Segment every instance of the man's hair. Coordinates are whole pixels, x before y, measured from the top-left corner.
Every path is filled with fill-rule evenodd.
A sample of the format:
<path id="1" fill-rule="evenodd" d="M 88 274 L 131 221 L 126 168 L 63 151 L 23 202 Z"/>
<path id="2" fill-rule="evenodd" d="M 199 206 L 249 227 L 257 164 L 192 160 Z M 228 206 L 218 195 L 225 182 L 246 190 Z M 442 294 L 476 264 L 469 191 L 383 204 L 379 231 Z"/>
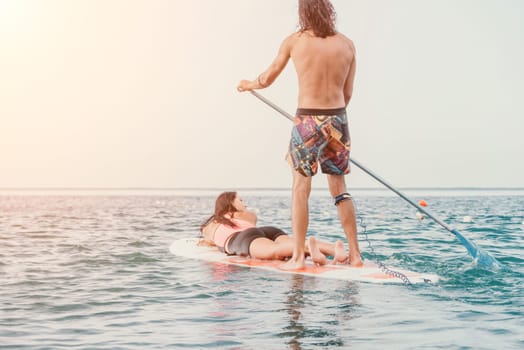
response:
<path id="1" fill-rule="evenodd" d="M 329 0 L 299 0 L 299 32 L 303 32 L 308 30 L 312 30 L 315 36 L 323 38 L 337 34 L 336 33 L 335 27 L 336 17 L 336 13 L 333 6 Z"/>

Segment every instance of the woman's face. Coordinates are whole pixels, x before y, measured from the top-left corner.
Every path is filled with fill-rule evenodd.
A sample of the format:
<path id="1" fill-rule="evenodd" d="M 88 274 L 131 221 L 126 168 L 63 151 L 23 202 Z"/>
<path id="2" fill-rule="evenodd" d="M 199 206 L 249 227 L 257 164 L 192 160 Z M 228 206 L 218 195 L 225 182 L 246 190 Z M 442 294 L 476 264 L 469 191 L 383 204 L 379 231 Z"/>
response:
<path id="1" fill-rule="evenodd" d="M 233 202 L 233 206 L 239 211 L 244 211 L 246 210 L 246 206 L 245 206 L 241 197 L 237 195 L 234 200 Z"/>

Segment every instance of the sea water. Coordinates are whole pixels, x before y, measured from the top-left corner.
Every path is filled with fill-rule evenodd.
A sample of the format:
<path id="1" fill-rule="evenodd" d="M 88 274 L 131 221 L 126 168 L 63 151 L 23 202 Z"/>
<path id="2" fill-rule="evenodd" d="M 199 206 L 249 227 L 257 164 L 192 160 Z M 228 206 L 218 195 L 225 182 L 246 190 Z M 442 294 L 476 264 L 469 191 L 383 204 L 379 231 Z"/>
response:
<path id="1" fill-rule="evenodd" d="M 492 190 L 444 191 L 422 189 L 406 193 L 416 200 L 423 197 L 434 215 L 457 229 L 495 257 L 503 266 L 499 269 L 479 268 L 455 237 L 429 219 L 417 220 L 416 211 L 401 199 L 383 191 L 357 191 L 353 193 L 359 216 L 359 241 L 364 258 L 396 267 L 441 275 L 440 283 L 432 285 L 383 285 L 320 279 L 189 260 L 171 255 L 168 249 L 174 239 L 197 236 L 199 224 L 211 213 L 218 190 L 154 191 L 0 191 L 0 349 L 405 349 L 524 349 L 523 235 L 524 229 L 524 190 L 496 191 Z M 287 190 L 252 190 L 240 192 L 248 206 L 258 212 L 260 225 L 275 225 L 290 231 L 290 196 Z M 331 241 L 344 237 L 332 201 L 325 191 L 314 191 L 310 203 L 310 234 Z M 471 222 L 463 222 L 466 215 L 471 217 Z"/>

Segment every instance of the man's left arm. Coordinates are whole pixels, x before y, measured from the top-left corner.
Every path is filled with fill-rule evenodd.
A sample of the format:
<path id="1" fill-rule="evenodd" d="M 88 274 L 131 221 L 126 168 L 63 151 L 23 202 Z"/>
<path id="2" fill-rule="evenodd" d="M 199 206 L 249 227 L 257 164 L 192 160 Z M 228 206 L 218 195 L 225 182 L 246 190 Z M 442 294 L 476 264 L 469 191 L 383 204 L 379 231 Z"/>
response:
<path id="1" fill-rule="evenodd" d="M 356 70 L 356 56 L 354 46 L 351 44 L 353 52 L 353 59 L 351 63 L 350 67 L 344 86 L 344 95 L 345 103 L 346 107 L 347 107 L 351 99 L 353 92 L 353 88 Z"/>

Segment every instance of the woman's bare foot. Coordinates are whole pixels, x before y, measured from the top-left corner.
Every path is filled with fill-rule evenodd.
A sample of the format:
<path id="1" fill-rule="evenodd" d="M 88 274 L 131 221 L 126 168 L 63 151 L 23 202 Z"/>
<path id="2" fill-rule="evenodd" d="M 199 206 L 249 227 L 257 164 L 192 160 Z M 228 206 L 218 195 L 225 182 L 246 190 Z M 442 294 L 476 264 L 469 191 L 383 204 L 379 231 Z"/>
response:
<path id="1" fill-rule="evenodd" d="M 338 264 L 336 263 L 345 264 L 348 262 L 348 258 L 349 258 L 344 246 L 343 242 L 341 240 L 337 240 L 335 244 L 335 254 L 333 260 L 333 264 Z"/>
<path id="2" fill-rule="evenodd" d="M 301 258 L 293 257 L 295 256 L 292 257 L 283 264 L 279 266 L 279 269 L 289 271 L 305 269 L 305 259 L 303 253 Z"/>
<path id="3" fill-rule="evenodd" d="M 314 237 L 310 237 L 308 242 L 309 244 L 309 251 L 312 259 L 315 264 L 320 265 L 324 265 L 327 263 L 327 259 L 323 253 L 322 255 L 322 253 L 317 245 L 316 239 Z"/>

